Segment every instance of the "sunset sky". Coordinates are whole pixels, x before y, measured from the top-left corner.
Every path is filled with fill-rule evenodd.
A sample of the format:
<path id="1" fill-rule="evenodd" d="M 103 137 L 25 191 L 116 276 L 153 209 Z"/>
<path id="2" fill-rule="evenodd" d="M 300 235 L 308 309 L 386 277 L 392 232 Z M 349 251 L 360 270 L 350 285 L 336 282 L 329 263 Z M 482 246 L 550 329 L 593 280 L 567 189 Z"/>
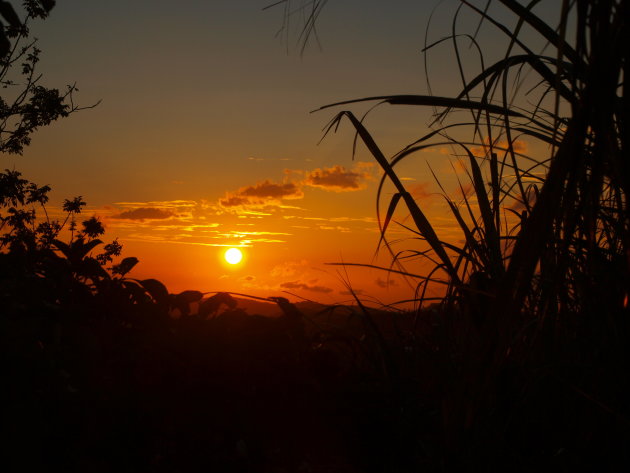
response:
<path id="1" fill-rule="evenodd" d="M 320 143 L 323 128 L 341 108 L 309 113 L 325 104 L 366 96 L 428 93 L 421 50 L 434 1 L 331 0 L 317 23 L 321 49 L 313 43 L 302 55 L 298 44 L 299 16 L 292 17 L 287 36 L 275 36 L 283 22 L 282 6 L 262 11 L 272 0 L 111 1 L 59 0 L 49 19 L 32 26 L 43 52 L 39 68 L 45 85 L 62 88 L 75 81 L 79 89 L 74 99 L 82 105 L 100 104 L 38 131 L 23 156 L 3 156 L 3 167 L 19 169 L 28 180 L 52 186 L 51 207 L 59 206 L 63 199 L 81 195 L 89 204 L 84 216 L 97 215 L 107 227 L 106 241 L 118 237 L 126 256 L 138 256 L 140 263 L 129 276 L 161 279 L 172 293 L 187 289 L 240 292 L 261 296 L 286 295 L 283 291 L 326 303 L 350 301 L 344 280 L 368 300 L 376 299 L 388 303 L 414 296 L 406 281 L 375 270 L 329 266 L 324 263 L 346 262 L 388 265 L 392 257 L 384 251 L 375 259 L 378 236 L 375 197 L 381 170 L 362 146 L 352 161 L 353 132 L 348 122 Z M 428 167 L 438 175 L 446 191 L 456 193 L 456 160 L 450 147 L 439 147 L 417 155 L 398 170 L 443 239 L 459 239 Z M 384 105 L 373 111 L 365 122 L 388 157 L 427 132 L 432 110 Z M 453 96 L 461 83 L 450 43 L 429 54 L 432 93 Z M 446 1 L 435 12 L 428 33 L 429 43 L 449 34 L 457 2 Z M 485 26 L 480 39 L 489 45 L 486 61 L 500 57 L 506 43 L 497 32 Z M 221 253 L 231 246 L 243 247 L 244 262 L 230 267 L 222 261 Z M 477 21 L 473 15 L 462 16 L 461 29 L 472 33 Z M 414 236 L 394 224 L 390 237 L 408 239 Z M 479 71 L 472 49 L 463 61 L 472 71 Z M 415 240 L 397 242 L 398 250 L 419 247 Z M 351 106 L 359 117 L 371 104 Z M 409 269 L 422 272 L 428 266 L 414 262 Z M 384 209 L 392 190 L 386 189 Z"/>

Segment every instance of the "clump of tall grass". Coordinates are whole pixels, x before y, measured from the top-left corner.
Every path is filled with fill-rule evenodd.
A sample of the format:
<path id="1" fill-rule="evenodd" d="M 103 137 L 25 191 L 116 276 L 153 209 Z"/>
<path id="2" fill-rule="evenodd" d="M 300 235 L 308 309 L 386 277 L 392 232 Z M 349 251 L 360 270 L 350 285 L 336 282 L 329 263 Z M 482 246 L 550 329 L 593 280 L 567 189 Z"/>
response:
<path id="1" fill-rule="evenodd" d="M 569 410 L 592 409 L 612 419 L 608 425 L 627 426 L 628 360 L 630 264 L 630 154 L 630 103 L 626 93 L 630 46 L 630 2 L 626 0 L 557 1 L 558 21 L 552 25 L 537 13 L 535 0 L 525 5 L 514 0 L 489 0 L 483 3 L 461 0 L 453 21 L 452 35 L 424 47 L 426 55 L 445 42 L 453 43 L 453 57 L 462 80 L 461 90 L 453 96 L 405 95 L 367 97 L 326 105 L 319 110 L 367 102 L 434 108 L 436 114 L 429 131 L 388 159 L 362 119 L 349 110 L 340 111 L 326 127 L 327 134 L 346 119 L 355 128 L 355 142 L 362 142 L 383 170 L 377 198 L 380 206 L 385 198 L 384 185 L 389 182 L 395 190 L 380 221 L 381 241 L 392 252 L 392 270 L 418 280 L 414 299 L 422 307 L 429 284 L 440 283 L 447 287 L 442 303 L 441 327 L 428 344 L 448 354 L 438 376 L 442 376 L 442 416 L 446 440 L 456 449 L 475 426 L 485 421 L 487 438 L 502 438 L 527 397 L 533 418 L 538 416 L 535 391 L 555 384 L 554 395 L 547 391 L 549 405 L 565 397 L 577 397 Z M 446 144 L 465 158 L 470 191 L 460 182 L 461 200 L 441 189 L 464 243 L 443 239 L 418 201 L 412 196 L 397 172 L 397 166 L 418 156 L 419 152 Z M 412 224 L 404 224 L 414 238 L 424 241 L 427 249 L 396 252 L 388 241 L 388 229 L 401 211 L 410 217 Z M 505 36 L 505 53 L 498 61 L 488 64 L 477 41 L 480 28 L 492 28 Z M 433 269 L 425 275 L 404 267 L 410 254 L 433 261 Z M 473 34 L 458 32 L 458 17 L 464 13 L 476 15 L 479 24 Z M 310 1 L 303 34 L 308 35 L 325 1 Z M 461 57 L 477 50 L 481 71 L 469 76 Z M 510 391 L 510 409 L 496 422 L 487 419 Z M 544 154 L 529 155 L 517 146 L 521 138 L 537 145 L 530 148 Z M 520 367 L 518 382 L 510 382 L 507 367 Z M 496 14 L 511 15 L 516 26 L 510 30 Z M 532 44 L 544 44 L 543 52 L 535 51 Z M 461 112 L 469 113 L 470 119 L 461 121 Z M 475 48 L 462 50 L 464 42 Z"/>
<path id="2" fill-rule="evenodd" d="M 384 181 L 389 180 L 396 189 L 381 224 L 382 238 L 387 242 L 386 232 L 398 204 L 404 203 L 414 223 L 413 231 L 425 240 L 437 265 L 433 278 L 444 278 L 449 284 L 447 300 L 476 291 L 470 285 L 483 285 L 488 296 L 501 298 L 501 310 L 511 314 L 524 310 L 542 316 L 568 310 L 575 311 L 591 306 L 595 290 L 608 293 L 604 300 L 618 309 L 627 304 L 628 268 L 628 170 L 623 156 L 627 156 L 627 117 L 624 76 L 628 49 L 624 41 L 627 28 L 623 19 L 628 2 L 563 2 L 560 24 L 552 29 L 529 8 L 510 0 L 500 2 L 518 16 L 517 28 L 510 31 L 484 11 L 465 1 L 461 4 L 479 15 L 481 20 L 505 33 L 509 44 L 504 58 L 489 66 L 468 80 L 459 61 L 464 87 L 456 97 L 418 96 L 414 95 L 370 97 L 333 104 L 323 108 L 365 101 L 441 108 L 429 132 L 387 160 L 365 125 L 350 111 L 339 112 L 327 129 L 335 128 L 344 117 L 352 123 L 358 135 L 385 173 L 378 192 L 381 199 Z M 473 188 L 472 195 L 464 193 L 462 203 L 444 195 L 466 243 L 460 245 L 440 239 L 426 215 L 398 177 L 395 165 L 434 145 L 436 138 L 449 142 L 466 156 Z M 538 103 L 528 109 L 512 106 L 527 74 L 538 74 Z M 551 55 L 536 54 L 518 37 L 526 23 L 557 50 Z M 545 156 L 528 156 L 518 151 L 516 141 L 523 137 L 544 143 L 550 152 Z M 472 119 L 466 123 L 447 123 L 448 115 L 456 109 L 469 110 Z M 467 142 L 455 136 L 454 128 L 466 128 L 472 135 Z M 595 276 L 615 273 L 615 281 L 602 285 Z M 565 37 L 568 23 L 576 22 L 574 42 Z M 455 58 L 462 56 L 454 33 Z M 484 153 L 476 156 L 472 150 L 483 146 Z M 426 46 L 425 53 L 435 47 L 439 42 Z"/>
<path id="3" fill-rule="evenodd" d="M 453 34 L 423 48 L 425 53 L 450 40 L 462 81 L 461 91 L 452 98 L 429 95 L 405 95 L 366 97 L 327 105 L 319 110 L 364 102 L 431 107 L 437 112 L 429 132 L 387 159 L 361 119 L 351 111 L 342 111 L 328 124 L 327 133 L 346 117 L 384 172 L 377 196 L 381 200 L 384 182 L 391 181 L 396 191 L 380 224 L 383 241 L 387 243 L 386 231 L 401 201 L 415 224 L 412 230 L 425 240 L 437 265 L 430 278 L 420 278 L 423 286 L 437 279 L 448 282 L 447 300 L 474 290 L 468 286 L 471 278 L 503 295 L 502 305 L 511 312 L 524 310 L 542 315 L 559 310 L 579 310 L 593 300 L 580 276 L 606 266 L 619 276 L 618 289 L 628 285 L 628 170 L 623 158 L 627 147 L 627 103 L 624 78 L 628 51 L 625 18 L 628 8 L 626 1 L 564 1 L 559 5 L 559 24 L 551 26 L 534 12 L 537 2 L 524 6 L 513 0 L 488 1 L 483 8 L 462 0 L 453 23 Z M 394 169 L 401 162 L 444 142 L 452 144 L 467 159 L 473 190 L 458 203 L 452 196 L 444 195 L 465 242 L 462 246 L 441 239 Z M 304 26 L 300 39 L 305 41 L 315 34 L 315 24 L 327 1 L 313 0 L 301 2 L 282 1 L 286 15 L 302 14 Z M 487 66 L 475 36 L 483 26 L 498 29 L 506 37 L 505 57 Z M 460 51 L 462 38 L 467 39 L 478 53 L 482 71 L 468 79 L 461 57 L 469 52 Z M 474 36 L 457 32 L 457 18 L 465 9 L 479 16 L 479 24 Z M 548 155 L 529 156 L 517 148 L 517 140 L 524 138 L 547 145 Z M 513 32 L 489 13 L 497 2 L 514 15 L 516 23 Z M 469 121 L 448 123 L 449 116 L 458 109 L 470 112 Z M 611 296 L 618 307 L 623 306 L 627 293 L 621 289 Z M 537 53 L 528 45 L 540 39 L 546 42 L 545 53 Z M 522 35 L 526 26 L 541 38 Z M 522 93 L 525 86 L 535 82 L 534 89 Z M 574 31 L 572 39 L 567 37 L 568 30 Z M 463 140 L 462 129 L 470 136 Z"/>

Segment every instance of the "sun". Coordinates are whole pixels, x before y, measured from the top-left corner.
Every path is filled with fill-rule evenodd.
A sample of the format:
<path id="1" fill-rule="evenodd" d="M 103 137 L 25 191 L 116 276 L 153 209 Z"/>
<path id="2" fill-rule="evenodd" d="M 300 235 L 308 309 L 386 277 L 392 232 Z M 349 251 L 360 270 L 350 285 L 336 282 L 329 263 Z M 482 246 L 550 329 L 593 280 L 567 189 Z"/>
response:
<path id="1" fill-rule="evenodd" d="M 243 257 L 243 255 L 241 251 L 237 248 L 230 248 L 225 252 L 224 257 L 227 263 L 234 265 L 240 263 Z"/>

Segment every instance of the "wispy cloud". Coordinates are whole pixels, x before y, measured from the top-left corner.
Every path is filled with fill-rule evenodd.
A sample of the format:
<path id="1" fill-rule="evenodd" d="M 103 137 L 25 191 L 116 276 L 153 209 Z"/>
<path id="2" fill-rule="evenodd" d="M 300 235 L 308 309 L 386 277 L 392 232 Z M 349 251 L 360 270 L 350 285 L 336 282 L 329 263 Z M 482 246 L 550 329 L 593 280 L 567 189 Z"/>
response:
<path id="1" fill-rule="evenodd" d="M 171 200 L 169 201 L 159 201 L 137 202 L 115 202 L 114 206 L 118 207 L 127 208 L 150 207 L 163 208 L 161 209 L 168 208 L 178 209 L 181 208 L 192 208 L 198 205 L 197 201 L 187 200 Z"/>
<path id="2" fill-rule="evenodd" d="M 193 215 L 203 204 L 195 201 L 185 200 L 173 200 L 169 201 L 125 202 L 117 202 L 110 206 L 106 206 L 98 212 L 107 220 L 111 220 L 134 221 L 138 222 L 173 219 L 190 219 Z"/>
<path id="3" fill-rule="evenodd" d="M 302 274 L 308 267 L 308 260 L 296 260 L 294 261 L 288 261 L 276 266 L 270 271 L 270 275 L 274 277 L 285 278 L 293 278 L 297 276 Z"/>
<path id="4" fill-rule="evenodd" d="M 372 224 L 377 222 L 377 219 L 374 217 L 333 217 L 329 218 L 321 217 L 308 217 L 293 215 L 284 215 L 282 218 L 286 220 L 301 220 L 310 221 L 333 222 L 353 222 L 368 223 Z"/>
<path id="5" fill-rule="evenodd" d="M 159 220 L 166 219 L 177 216 L 176 212 L 170 210 L 151 207 L 142 207 L 131 210 L 124 211 L 120 213 L 111 215 L 109 218 L 113 219 L 130 220 L 137 220 L 141 221 L 148 220 Z"/>
<path id="6" fill-rule="evenodd" d="M 284 289 L 298 289 L 312 292 L 321 293 L 330 293 L 334 290 L 328 287 L 314 284 L 309 284 L 297 281 L 292 281 L 294 282 L 289 282 L 281 283 L 280 287 Z"/>
<path id="7" fill-rule="evenodd" d="M 258 231 L 232 231 L 225 234 L 219 234 L 219 236 L 241 237 L 246 236 L 251 236 L 272 235 L 291 235 L 290 233 L 282 232 Z"/>
<path id="8" fill-rule="evenodd" d="M 347 233 L 351 231 L 351 229 L 347 227 L 337 226 L 319 225 L 319 229 L 324 230 L 329 230 L 338 231 L 342 233 Z"/>

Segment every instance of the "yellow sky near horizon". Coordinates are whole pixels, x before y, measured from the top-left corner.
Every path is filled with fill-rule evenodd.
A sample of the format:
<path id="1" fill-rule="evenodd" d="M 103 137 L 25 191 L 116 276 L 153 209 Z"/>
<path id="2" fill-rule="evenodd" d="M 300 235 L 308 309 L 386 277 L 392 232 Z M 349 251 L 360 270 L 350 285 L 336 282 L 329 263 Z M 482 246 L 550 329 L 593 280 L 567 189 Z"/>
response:
<path id="1" fill-rule="evenodd" d="M 350 169 L 339 165 L 307 171 L 286 171 L 282 181 L 275 182 L 267 179 L 225 193 L 215 201 L 175 200 L 171 201 L 117 202 L 101 207 L 88 206 L 77 218 L 77 222 L 95 214 L 104 224 L 109 238 L 115 235 L 124 246 L 124 254 L 137 256 L 142 261 L 130 276 L 141 278 L 153 277 L 164 281 L 173 293 L 188 289 L 242 292 L 258 296 L 292 293 L 305 298 L 332 303 L 350 300 L 344 279 L 356 293 L 378 298 L 387 303 L 406 298 L 409 288 L 401 278 L 383 271 L 350 269 L 346 270 L 325 264 L 344 262 L 380 264 L 387 267 L 391 259 L 386 253 L 376 260 L 372 256 L 379 240 L 377 218 L 367 210 L 374 205 L 374 188 L 379 174 L 374 163 L 358 162 Z M 245 256 L 243 263 L 234 266 L 226 265 L 222 258 L 223 252 L 230 247 L 241 247 Z M 361 206 L 342 205 L 350 192 L 355 200 L 365 203 Z M 391 237 L 406 234 L 392 227 Z M 431 196 L 422 195 L 422 199 L 433 200 Z"/>

